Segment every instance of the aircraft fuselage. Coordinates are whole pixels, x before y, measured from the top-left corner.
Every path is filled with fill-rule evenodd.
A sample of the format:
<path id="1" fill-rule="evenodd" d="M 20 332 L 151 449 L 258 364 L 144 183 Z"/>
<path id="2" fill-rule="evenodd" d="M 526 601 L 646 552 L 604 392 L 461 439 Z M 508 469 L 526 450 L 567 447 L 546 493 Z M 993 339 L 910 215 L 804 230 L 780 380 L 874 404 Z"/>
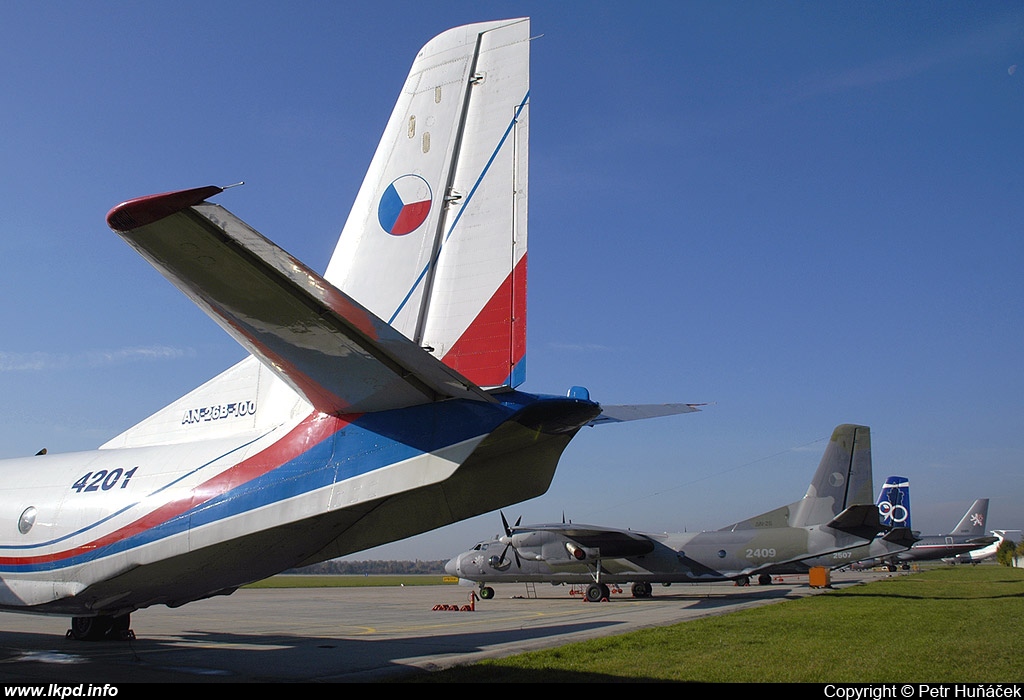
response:
<path id="1" fill-rule="evenodd" d="M 598 578 L 605 583 L 652 582 L 659 583 L 725 581 L 747 576 L 818 553 L 829 554 L 866 545 L 864 539 L 824 526 L 813 526 L 804 528 L 790 527 L 666 534 L 643 533 L 655 544 L 651 552 L 642 555 L 619 557 L 601 556 L 599 551 L 588 551 L 585 559 L 574 558 L 566 546 L 567 539 L 552 536 L 538 548 L 516 544 L 518 564 L 511 553 L 506 554 L 507 569 L 501 572 L 493 566 L 507 546 L 499 539 L 478 544 L 475 549 L 460 555 L 449 563 L 448 571 L 465 579 L 482 582 L 521 582 L 588 583 Z M 600 567 L 595 566 L 599 557 Z"/>
<path id="2" fill-rule="evenodd" d="M 896 555 L 897 560 L 903 562 L 911 561 L 932 560 L 958 556 L 979 549 L 995 542 L 998 538 L 994 536 L 986 536 L 925 536 L 915 543 L 913 547 Z"/>
<path id="3" fill-rule="evenodd" d="M 365 415 L 331 416 L 316 412 L 266 432 L 168 445 L 37 456 L 4 462 L 2 516 L 13 525 L 0 540 L 0 607 L 30 612 L 82 615 L 119 614 L 157 603 L 176 605 L 220 593 L 298 565 L 324 560 L 395 540 L 535 496 L 546 491 L 562 450 L 580 427 L 600 412 L 598 405 L 586 400 L 538 397 L 509 391 L 499 403 L 455 400 Z M 481 479 L 496 468 L 506 476 L 518 467 L 523 478 Z"/>

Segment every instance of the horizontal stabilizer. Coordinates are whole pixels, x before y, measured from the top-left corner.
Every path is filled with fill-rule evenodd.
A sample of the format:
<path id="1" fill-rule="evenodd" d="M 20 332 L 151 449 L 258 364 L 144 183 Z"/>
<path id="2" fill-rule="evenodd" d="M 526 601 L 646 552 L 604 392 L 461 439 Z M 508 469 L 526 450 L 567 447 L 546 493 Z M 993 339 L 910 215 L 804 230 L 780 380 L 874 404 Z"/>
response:
<path id="1" fill-rule="evenodd" d="M 827 527 L 842 531 L 862 539 L 871 540 L 882 530 L 877 506 L 873 504 L 856 504 L 848 507 L 828 523 Z"/>
<path id="2" fill-rule="evenodd" d="M 903 527 L 896 527 L 888 531 L 881 539 L 887 542 L 897 545 L 909 548 L 921 538 L 915 536 L 909 528 Z"/>
<path id="3" fill-rule="evenodd" d="M 318 409 L 326 413 L 348 413 L 394 409 L 454 397 L 493 401 L 487 393 L 427 352 L 223 208 L 204 200 L 220 191 L 219 187 L 206 187 L 131 200 L 115 207 L 108 215 L 108 225 L 240 343 Z"/>
<path id="4" fill-rule="evenodd" d="M 621 405 L 602 405 L 602 413 L 588 424 L 592 426 L 602 424 L 632 421 L 701 411 L 699 407 L 707 404 L 690 404 L 677 403 L 673 404 Z"/>

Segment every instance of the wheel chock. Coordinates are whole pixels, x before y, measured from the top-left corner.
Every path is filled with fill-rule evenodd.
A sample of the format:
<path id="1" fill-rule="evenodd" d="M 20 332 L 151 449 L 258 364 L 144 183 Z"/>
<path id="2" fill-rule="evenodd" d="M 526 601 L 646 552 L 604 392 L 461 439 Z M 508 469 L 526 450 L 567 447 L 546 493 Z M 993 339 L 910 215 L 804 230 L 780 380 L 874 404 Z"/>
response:
<path id="1" fill-rule="evenodd" d="M 470 594 L 470 603 L 460 606 L 456 604 L 437 604 L 433 606 L 432 611 L 443 611 L 470 612 L 475 611 L 475 601 L 477 598 L 475 592 Z"/>

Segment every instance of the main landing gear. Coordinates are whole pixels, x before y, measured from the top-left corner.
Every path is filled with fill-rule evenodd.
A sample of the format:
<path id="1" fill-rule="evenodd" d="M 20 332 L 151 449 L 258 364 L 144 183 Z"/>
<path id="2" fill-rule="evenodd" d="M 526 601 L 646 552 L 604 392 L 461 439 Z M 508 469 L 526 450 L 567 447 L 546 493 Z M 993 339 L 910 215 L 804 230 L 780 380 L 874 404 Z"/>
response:
<path id="1" fill-rule="evenodd" d="M 124 640 L 136 638 L 130 627 L 130 613 L 118 616 L 102 615 L 90 617 L 78 617 L 72 618 L 71 627 L 67 632 L 66 636 L 80 641 Z"/>
<path id="2" fill-rule="evenodd" d="M 634 598 L 648 598 L 652 597 L 652 585 L 648 582 L 637 582 L 632 584 L 632 594 Z"/>
<path id="3" fill-rule="evenodd" d="M 771 574 L 763 573 L 758 575 L 757 581 L 759 585 L 771 585 L 773 581 Z M 735 585 L 744 587 L 750 585 L 750 577 L 745 575 L 739 577 L 734 580 Z"/>
<path id="4" fill-rule="evenodd" d="M 609 599 L 610 595 L 610 589 L 606 584 L 600 583 L 590 583 L 585 592 L 585 599 L 589 602 L 597 602 Z"/>

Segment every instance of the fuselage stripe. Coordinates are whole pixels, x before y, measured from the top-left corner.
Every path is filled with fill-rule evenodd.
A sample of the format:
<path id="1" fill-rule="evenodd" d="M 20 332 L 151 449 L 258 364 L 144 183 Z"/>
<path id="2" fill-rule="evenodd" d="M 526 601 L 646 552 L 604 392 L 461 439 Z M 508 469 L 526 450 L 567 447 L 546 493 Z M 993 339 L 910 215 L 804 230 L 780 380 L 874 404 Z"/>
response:
<path id="1" fill-rule="evenodd" d="M 22 571 L 57 568 L 106 555 L 127 547 L 118 548 L 113 545 L 131 542 L 136 546 L 188 528 L 188 514 L 218 497 L 251 481 L 309 450 L 310 441 L 317 446 L 350 423 L 346 420 L 314 413 L 304 420 L 285 437 L 258 453 L 193 488 L 187 496 L 167 503 L 127 525 L 106 535 L 68 550 L 30 557 L 0 557 L 0 569 L 7 571 L 18 570 Z M 169 527 L 171 531 L 152 537 L 148 535 Z M 146 533 L 145 541 L 137 541 Z"/>

